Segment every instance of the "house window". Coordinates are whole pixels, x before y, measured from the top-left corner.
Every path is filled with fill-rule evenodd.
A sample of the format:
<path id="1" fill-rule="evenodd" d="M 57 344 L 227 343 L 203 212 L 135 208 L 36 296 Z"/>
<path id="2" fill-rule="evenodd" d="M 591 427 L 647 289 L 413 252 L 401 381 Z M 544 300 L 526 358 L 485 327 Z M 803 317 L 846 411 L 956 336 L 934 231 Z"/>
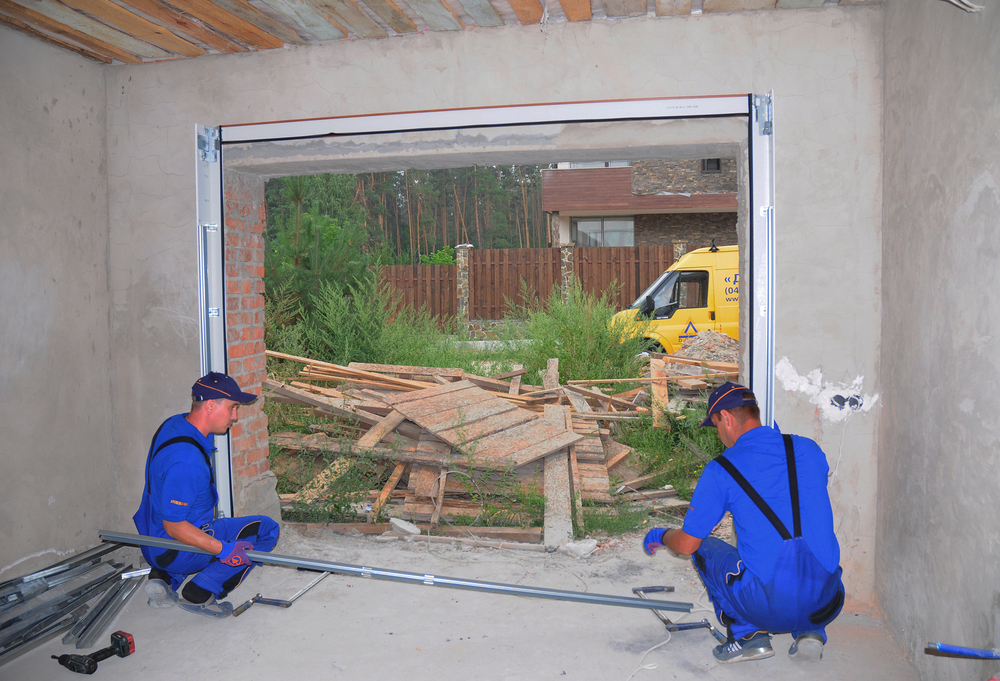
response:
<path id="1" fill-rule="evenodd" d="M 703 159 L 701 171 L 706 174 L 711 173 L 721 173 L 721 158 L 715 158 L 713 159 Z"/>
<path id="2" fill-rule="evenodd" d="M 630 217 L 597 217 L 595 218 L 575 218 L 571 220 L 570 229 L 571 241 L 578 246 L 595 246 L 599 247 L 612 246 L 634 246 L 634 219 Z"/>

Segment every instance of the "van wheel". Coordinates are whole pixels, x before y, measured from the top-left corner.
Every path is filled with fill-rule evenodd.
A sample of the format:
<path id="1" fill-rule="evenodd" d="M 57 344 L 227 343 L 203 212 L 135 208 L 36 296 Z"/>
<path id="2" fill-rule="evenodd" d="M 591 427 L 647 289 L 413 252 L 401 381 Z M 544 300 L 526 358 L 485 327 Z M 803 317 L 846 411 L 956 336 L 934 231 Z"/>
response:
<path id="1" fill-rule="evenodd" d="M 666 352 L 663 347 L 659 342 L 649 339 L 647 339 L 646 351 L 651 352 L 666 354 Z"/>

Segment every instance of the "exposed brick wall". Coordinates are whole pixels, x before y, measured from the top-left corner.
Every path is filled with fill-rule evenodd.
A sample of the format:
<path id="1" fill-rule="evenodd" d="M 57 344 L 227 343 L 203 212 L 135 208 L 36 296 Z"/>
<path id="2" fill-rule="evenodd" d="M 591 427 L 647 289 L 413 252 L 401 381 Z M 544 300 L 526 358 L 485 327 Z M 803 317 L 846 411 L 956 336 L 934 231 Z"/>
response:
<path id="1" fill-rule="evenodd" d="M 737 212 L 726 213 L 699 213 L 636 215 L 634 225 L 634 242 L 636 246 L 656 245 L 668 245 L 680 241 L 686 242 L 694 247 L 709 245 L 714 237 L 717 246 L 737 245 Z"/>
<path id="2" fill-rule="evenodd" d="M 261 394 L 261 384 L 266 375 L 264 336 L 264 246 L 263 235 L 265 226 L 264 183 L 261 178 L 234 173 L 225 173 L 224 181 L 225 239 L 225 278 L 228 372 L 245 391 Z M 234 503 L 237 515 L 262 512 L 245 491 L 260 480 L 261 475 L 269 471 L 267 418 L 262 409 L 262 400 L 258 401 L 240 409 L 240 419 L 231 429 L 231 454 L 234 477 Z"/>
<path id="3" fill-rule="evenodd" d="M 632 163 L 632 195 L 655 195 L 662 192 L 681 193 L 733 193 L 737 191 L 736 159 L 721 159 L 721 172 L 713 173 L 702 172 L 702 160 L 662 161 L 637 161 Z"/>

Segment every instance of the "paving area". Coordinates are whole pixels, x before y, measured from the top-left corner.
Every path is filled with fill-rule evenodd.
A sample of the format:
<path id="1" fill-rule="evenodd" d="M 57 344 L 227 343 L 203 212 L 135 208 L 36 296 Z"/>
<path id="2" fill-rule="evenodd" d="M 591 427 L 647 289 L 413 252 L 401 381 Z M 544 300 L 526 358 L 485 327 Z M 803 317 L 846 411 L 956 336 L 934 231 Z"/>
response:
<path id="1" fill-rule="evenodd" d="M 846 611 L 831 625 L 823 662 L 801 665 L 787 658 L 790 635 L 775 636 L 773 659 L 721 666 L 710 656 L 714 640 L 707 630 L 677 632 L 670 637 L 651 611 L 442 588 L 333 574 L 286 609 L 257 604 L 238 617 L 218 621 L 175 609 L 149 609 L 140 590 L 108 629 L 129 631 L 135 638 L 135 655 L 101 661 L 95 676 L 105 680 L 223 678 L 234 679 L 404 679 L 530 681 L 545 679 L 758 679 L 858 679 L 917 680 L 918 675 L 879 621 L 866 613 Z M 584 592 L 631 596 L 632 587 L 664 584 L 677 588 L 669 599 L 708 605 L 691 564 L 662 552 L 652 559 L 643 553 L 638 540 L 616 540 L 581 560 L 565 554 L 397 541 L 384 543 L 370 537 L 357 537 L 287 526 L 274 553 L 371 567 Z M 236 606 L 259 592 L 268 598 L 287 599 L 313 579 L 314 574 L 263 565 L 229 596 Z M 78 678 L 49 657 L 77 651 L 56 639 L 0 667 L 0 680 Z M 676 619 L 695 620 L 712 616 L 711 612 L 695 612 Z"/>

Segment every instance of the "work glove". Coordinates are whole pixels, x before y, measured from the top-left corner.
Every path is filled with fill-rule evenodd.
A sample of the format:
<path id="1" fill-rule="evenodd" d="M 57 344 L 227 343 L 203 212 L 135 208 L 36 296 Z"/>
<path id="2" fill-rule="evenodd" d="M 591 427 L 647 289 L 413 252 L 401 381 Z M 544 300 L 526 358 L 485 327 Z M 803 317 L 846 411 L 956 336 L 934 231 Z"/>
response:
<path id="1" fill-rule="evenodd" d="M 253 550 L 253 546 L 250 542 L 244 541 L 238 541 L 234 543 L 226 542 L 222 541 L 223 547 L 220 553 L 216 554 L 224 564 L 234 567 L 248 565 L 252 562 L 246 554 L 246 551 Z"/>
<path id="2" fill-rule="evenodd" d="M 655 554 L 658 548 L 664 546 L 662 539 L 664 534 L 670 528 L 652 528 L 645 536 L 643 542 L 644 551 L 651 556 Z"/>

